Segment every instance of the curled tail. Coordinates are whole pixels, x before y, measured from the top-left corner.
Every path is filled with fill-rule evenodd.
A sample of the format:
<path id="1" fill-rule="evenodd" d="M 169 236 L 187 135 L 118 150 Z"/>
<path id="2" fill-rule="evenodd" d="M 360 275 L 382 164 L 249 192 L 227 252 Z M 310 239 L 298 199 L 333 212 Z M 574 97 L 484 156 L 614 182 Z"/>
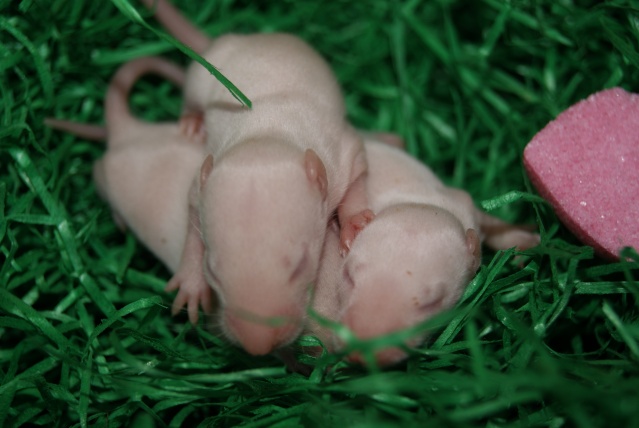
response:
<path id="1" fill-rule="evenodd" d="M 151 73 L 159 75 L 169 80 L 179 87 L 183 86 L 185 75 L 183 68 L 165 59 L 158 57 L 142 57 L 129 61 L 120 67 L 112 79 L 107 92 L 105 104 L 105 111 L 107 128 L 113 131 L 115 126 L 121 128 L 124 123 L 135 120 L 130 112 L 128 102 L 128 95 L 135 82 L 143 75 Z"/>
<path id="2" fill-rule="evenodd" d="M 202 54 L 210 44 L 211 40 L 207 35 L 203 33 L 188 20 L 170 3 L 166 0 L 141 0 L 148 9 L 155 11 L 156 18 L 168 31 L 172 35 L 184 44 L 190 47 L 197 53 Z"/>
<path id="3" fill-rule="evenodd" d="M 115 132 L 126 132 L 131 126 L 135 126 L 139 122 L 131 115 L 128 103 L 128 94 L 135 83 L 142 75 L 150 73 L 160 75 L 182 88 L 185 77 L 185 72 L 181 67 L 169 61 L 159 57 L 141 57 L 128 62 L 120 67 L 112 79 L 107 92 L 105 103 L 106 127 L 52 118 L 45 119 L 45 124 L 50 127 L 72 133 L 81 137 L 93 140 L 104 140 L 112 137 Z"/>

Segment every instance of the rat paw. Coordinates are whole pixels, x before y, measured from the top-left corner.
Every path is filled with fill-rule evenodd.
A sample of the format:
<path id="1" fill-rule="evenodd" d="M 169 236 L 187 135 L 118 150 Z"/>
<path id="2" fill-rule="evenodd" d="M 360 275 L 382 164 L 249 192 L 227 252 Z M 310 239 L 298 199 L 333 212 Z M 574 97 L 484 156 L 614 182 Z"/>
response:
<path id="1" fill-rule="evenodd" d="M 198 307 L 200 306 L 206 314 L 210 314 L 212 309 L 211 297 L 211 289 L 205 279 L 203 274 L 199 275 L 182 275 L 179 271 L 171 279 L 165 288 L 167 292 L 178 290 L 177 295 L 172 305 L 172 314 L 173 316 L 180 312 L 186 304 L 189 320 L 193 325 L 197 324 L 199 318 Z"/>
<path id="2" fill-rule="evenodd" d="M 189 141 L 197 143 L 203 143 L 205 140 L 205 136 L 204 117 L 202 112 L 186 112 L 181 115 L 179 122 L 180 130 L 182 133 Z"/>
<path id="3" fill-rule="evenodd" d="M 521 251 L 534 247 L 540 244 L 541 239 L 539 234 L 528 231 L 526 227 L 520 226 L 513 226 L 503 232 L 487 235 L 485 242 L 490 247 L 497 250 L 501 250 L 515 247 L 516 250 Z"/>
<path id="4" fill-rule="evenodd" d="M 363 228 L 375 218 L 375 214 L 370 210 L 366 209 L 357 214 L 351 216 L 345 224 L 341 226 L 340 239 L 340 254 L 343 258 L 349 251 L 352 243 Z"/>
<path id="5" fill-rule="evenodd" d="M 522 230 L 519 235 L 516 241 L 516 249 L 519 251 L 527 250 L 527 249 L 535 247 L 540 244 L 541 238 L 539 234 L 525 231 Z"/>

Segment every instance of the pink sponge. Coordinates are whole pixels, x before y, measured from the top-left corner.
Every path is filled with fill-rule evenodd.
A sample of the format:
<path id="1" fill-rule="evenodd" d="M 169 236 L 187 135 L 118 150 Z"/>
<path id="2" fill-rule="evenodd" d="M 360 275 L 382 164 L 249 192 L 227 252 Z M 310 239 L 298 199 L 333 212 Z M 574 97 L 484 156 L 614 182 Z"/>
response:
<path id="1" fill-rule="evenodd" d="M 524 150 L 524 165 L 533 184 L 542 196 L 551 203 L 560 219 L 582 242 L 593 247 L 598 254 L 609 259 L 618 259 L 620 249 L 627 245 L 639 250 L 639 95 L 629 93 L 619 87 L 594 94 L 563 112 L 536 135 Z"/>

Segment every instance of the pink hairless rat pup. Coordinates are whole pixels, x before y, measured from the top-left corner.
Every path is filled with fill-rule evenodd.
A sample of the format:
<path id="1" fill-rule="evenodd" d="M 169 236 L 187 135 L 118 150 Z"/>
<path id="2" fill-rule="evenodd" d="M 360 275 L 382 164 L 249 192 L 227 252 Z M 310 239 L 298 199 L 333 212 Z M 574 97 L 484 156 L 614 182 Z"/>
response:
<path id="1" fill-rule="evenodd" d="M 130 114 L 127 97 L 132 86 L 139 77 L 147 73 L 159 74 L 181 86 L 184 80 L 184 72 L 180 67 L 163 59 L 155 57 L 145 57 L 128 62 L 119 68 L 110 83 L 105 102 L 106 127 L 97 126 L 48 118 L 45 123 L 54 128 L 64 130 L 89 139 L 108 140 L 107 151 L 94 165 L 94 176 L 99 193 L 110 203 L 116 221 L 122 228 L 127 227 L 171 270 L 175 271 L 179 266 L 189 221 L 188 206 L 191 184 L 205 155 L 203 142 L 187 142 L 178 123 L 151 124 L 137 119 Z M 200 297 L 206 312 L 212 311 L 210 288 L 205 288 L 209 293 Z M 192 271 L 193 275 L 200 276 L 194 280 L 204 281 L 204 272 Z M 198 314 L 190 312 L 189 317 L 194 320 Z M 189 311 L 197 309 L 197 305 L 189 305 Z M 333 251 L 338 253 L 337 237 Z"/>
<path id="2" fill-rule="evenodd" d="M 389 144 L 397 145 L 397 138 L 369 134 L 365 143 L 369 165 L 367 184 L 369 200 L 377 216 L 359 235 L 346 258 L 340 257 L 333 244 L 338 240 L 336 229 L 329 228 L 313 304 L 314 309 L 322 316 L 343 323 L 360 339 L 373 338 L 414 326 L 442 311 L 450 308 L 456 303 L 480 264 L 481 240 L 494 249 L 518 248 L 525 249 L 539 244 L 539 236 L 524 228 L 508 224 L 477 209 L 467 192 L 447 187 L 424 165 L 401 150 Z M 339 350 L 342 345 L 333 335 L 331 330 L 310 322 L 307 332 L 317 335 L 331 350 Z M 400 348 L 381 349 L 375 356 L 377 364 L 382 366 L 396 363 L 407 356 Z M 408 341 L 406 346 L 417 346 L 426 338 L 423 334 Z M 353 361 L 363 362 L 361 355 L 353 354 L 348 357 Z M 374 141 L 381 138 L 388 143 Z"/>
<path id="3" fill-rule="evenodd" d="M 184 245 L 188 223 L 189 189 L 205 156 L 203 142 L 186 142 L 178 123 L 150 123 L 139 120 L 131 115 L 128 105 L 128 93 L 137 79 L 144 74 L 151 73 L 161 75 L 179 86 L 183 85 L 185 73 L 182 68 L 168 61 L 155 57 L 144 57 L 129 62 L 120 67 L 112 79 L 106 95 L 105 105 L 106 127 L 96 126 L 47 118 L 46 123 L 53 128 L 64 130 L 89 139 L 107 140 L 107 149 L 103 157 L 95 162 L 93 170 L 95 182 L 99 193 L 110 205 L 117 223 L 123 228 L 128 227 L 173 273 L 178 267 Z M 199 297 L 206 312 L 211 310 L 211 292 L 208 288 Z M 189 315 L 192 319 L 197 317 L 197 305 L 189 305 Z M 193 275 L 203 278 L 203 273 L 194 271 Z"/>
<path id="4" fill-rule="evenodd" d="M 253 102 L 252 110 L 242 107 L 231 94 L 197 63 L 189 68 L 185 85 L 185 120 L 195 124 L 184 128 L 194 130 L 195 135 L 205 135 L 210 155 L 203 164 L 199 178 L 194 184 L 191 220 L 180 267 L 168 286 L 179 289 L 177 301 L 194 305 L 205 288 L 212 286 L 217 292 L 221 307 L 220 323 L 226 334 L 253 354 L 264 354 L 293 340 L 301 331 L 312 285 L 316 278 L 328 218 L 337 207 L 341 228 L 341 246 L 345 253 L 358 232 L 373 216 L 367 205 L 364 183 L 367 166 L 361 139 L 345 119 L 344 101 L 338 84 L 330 68 L 320 55 L 299 38 L 284 34 L 225 35 L 212 40 L 190 24 L 165 0 L 143 0 L 147 6 L 154 9 L 158 20 L 173 34 L 222 70 Z M 206 281 L 198 281 L 191 272 L 205 271 Z M 198 120 L 203 120 L 204 131 L 199 131 Z"/>
<path id="5" fill-rule="evenodd" d="M 178 267 L 188 221 L 187 196 L 191 181 L 204 155 L 204 145 L 185 143 L 177 123 L 149 124 L 131 117 L 126 98 L 132 84 L 142 74 L 152 72 L 165 76 L 179 85 L 182 81 L 181 69 L 165 60 L 151 57 L 134 60 L 119 68 L 110 85 L 105 106 L 107 128 L 48 119 L 48 125 L 94 139 L 108 138 L 108 148 L 103 158 L 96 162 L 94 170 L 98 190 L 110 203 L 120 222 L 131 228 L 146 246 L 172 270 Z M 365 326 L 370 320 L 377 322 L 371 327 L 382 332 L 389 331 L 398 326 L 397 321 L 387 314 L 379 320 L 369 312 L 365 304 L 345 309 L 348 297 L 351 290 L 342 286 L 343 274 L 342 266 L 353 257 L 362 257 L 369 250 L 392 244 L 394 234 L 381 233 L 381 246 L 376 242 L 354 247 L 354 251 L 344 261 L 338 251 L 339 232 L 333 221 L 326 238 L 317 294 L 313 304 L 316 311 L 336 319 L 345 311 L 350 311 L 352 318 L 361 317 Z M 371 140 L 367 144 L 373 172 L 368 186 L 375 202 L 398 179 L 407 181 L 423 179 L 422 184 L 431 184 L 441 192 L 441 183 L 428 174 L 428 170 L 407 155 L 396 150 L 383 147 Z M 493 246 L 498 247 L 530 243 L 535 240 L 535 236 L 482 214 L 483 223 L 495 226 L 489 234 Z M 398 292 L 398 299 L 389 301 L 399 314 L 409 313 L 414 302 L 403 301 Z M 468 251 L 473 255 L 471 263 L 476 263 L 475 237 L 467 231 L 466 249 L 456 256 L 463 258 Z M 460 287 L 442 291 L 442 308 L 455 301 Z M 381 365 L 398 358 L 397 350 L 388 350 L 377 356 Z M 401 145 L 401 140 L 390 134 L 372 134 L 368 139 L 379 138 L 390 144 Z M 311 325 L 310 330 L 337 348 L 328 331 Z M 358 284 L 358 296 L 375 293 L 374 287 L 368 291 L 365 281 Z M 436 295 L 435 303 L 422 303 L 435 311 L 440 310 Z M 210 296 L 204 296 L 207 311 L 211 309 Z M 360 328 L 346 322 L 357 333 L 365 337 Z M 413 318 L 402 326 L 408 326 L 417 321 Z M 467 199 L 459 192 L 460 201 L 467 203 Z"/>

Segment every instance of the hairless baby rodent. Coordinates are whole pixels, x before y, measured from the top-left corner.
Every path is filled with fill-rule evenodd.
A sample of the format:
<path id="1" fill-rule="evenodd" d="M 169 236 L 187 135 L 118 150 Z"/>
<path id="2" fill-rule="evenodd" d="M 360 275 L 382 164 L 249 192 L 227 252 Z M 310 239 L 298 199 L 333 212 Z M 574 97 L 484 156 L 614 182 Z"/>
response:
<path id="1" fill-rule="evenodd" d="M 360 339 L 372 338 L 414 326 L 455 304 L 480 264 L 480 240 L 495 249 L 519 248 L 525 249 L 539 244 L 539 236 L 522 227 L 514 226 L 478 210 L 467 192 L 445 186 L 425 165 L 389 143 L 396 145 L 397 139 L 382 138 L 386 144 L 374 140 L 374 134 L 367 134 L 366 146 L 369 168 L 367 184 L 370 204 L 377 216 L 358 236 L 346 258 L 342 258 L 329 242 L 338 240 L 334 227 L 328 232 L 313 303 L 314 309 L 322 316 L 343 323 Z M 307 328 L 308 333 L 317 335 L 331 350 L 339 350 L 341 345 L 329 329 L 311 322 Z M 380 350 L 374 357 L 380 366 L 394 364 L 407 356 L 399 347 Z M 407 341 L 407 346 L 416 346 L 424 340 L 424 335 Z M 351 354 L 349 360 L 363 362 L 361 355 Z"/>
<path id="2" fill-rule="evenodd" d="M 45 123 L 54 128 L 64 130 L 86 138 L 107 140 L 107 149 L 103 157 L 95 162 L 93 170 L 98 193 L 110 204 L 117 223 L 122 227 L 127 227 L 173 272 L 177 271 L 184 246 L 188 220 L 189 190 L 205 156 L 204 142 L 186 142 L 178 123 L 150 123 L 139 120 L 131 115 L 128 105 L 128 93 L 135 82 L 142 74 L 153 73 L 169 79 L 177 85 L 182 86 L 185 74 L 182 68 L 166 60 L 156 57 L 145 57 L 130 61 L 119 68 L 110 83 L 105 102 L 106 127 L 96 126 L 48 118 Z M 206 312 L 211 310 L 211 288 L 201 287 L 202 293 L 196 297 Z M 188 305 L 189 318 L 196 323 L 198 303 Z M 194 281 L 205 282 L 203 272 L 192 271 Z M 173 308 L 174 313 L 185 303 L 176 298 Z"/>
<path id="3" fill-rule="evenodd" d="M 220 323 L 227 335 L 253 354 L 265 354 L 292 341 L 301 331 L 312 284 L 316 279 L 328 218 L 337 209 L 341 227 L 341 251 L 346 252 L 358 233 L 374 216 L 367 206 L 365 187 L 366 161 L 361 139 L 345 119 L 345 107 L 340 88 L 329 66 L 319 54 L 299 38 L 285 34 L 224 35 L 212 40 L 192 25 L 167 0 L 142 0 L 146 6 L 155 10 L 156 17 L 171 33 L 224 72 L 252 101 L 252 110 L 244 107 L 197 62 L 189 67 L 185 84 L 185 122 L 203 120 L 204 132 L 193 132 L 205 135 L 210 156 L 203 163 L 196 191 L 199 195 L 187 236 L 181 264 L 170 284 L 178 287 L 181 301 L 197 302 L 190 297 L 199 294 L 203 284 L 193 280 L 190 272 L 204 270 L 208 283 L 217 291 L 221 306 Z M 184 128 L 198 129 L 197 125 Z"/>

